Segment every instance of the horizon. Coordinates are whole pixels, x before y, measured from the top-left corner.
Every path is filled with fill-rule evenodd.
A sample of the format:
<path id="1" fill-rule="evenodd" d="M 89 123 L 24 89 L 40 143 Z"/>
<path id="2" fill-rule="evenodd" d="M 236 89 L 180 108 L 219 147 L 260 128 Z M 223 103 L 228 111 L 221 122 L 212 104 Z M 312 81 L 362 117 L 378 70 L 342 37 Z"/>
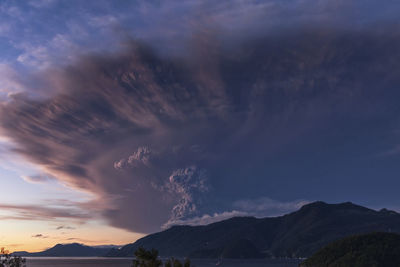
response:
<path id="1" fill-rule="evenodd" d="M 397 100 L 400 96 L 400 36 L 398 30 L 400 5 L 395 0 L 386 2 L 354 0 L 348 1 L 253 0 L 215 1 L 210 0 L 128 1 L 31 0 L 20 2 L 5 0 L 0 3 L 0 176 L 3 190 L 0 194 L 0 246 L 12 251 L 41 251 L 57 243 L 80 242 L 86 245 L 128 244 L 148 234 L 161 231 L 175 225 L 202 225 L 238 216 L 271 217 L 290 213 L 315 200 L 331 203 L 351 202 L 375 210 L 386 209 L 400 212 L 399 186 L 400 132 L 400 111 Z"/>

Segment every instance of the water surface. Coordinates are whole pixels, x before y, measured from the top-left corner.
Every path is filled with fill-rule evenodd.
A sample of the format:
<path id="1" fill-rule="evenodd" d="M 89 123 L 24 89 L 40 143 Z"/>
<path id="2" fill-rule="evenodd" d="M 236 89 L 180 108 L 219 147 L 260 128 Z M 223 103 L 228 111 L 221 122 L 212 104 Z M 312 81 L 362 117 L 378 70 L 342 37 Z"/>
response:
<path id="1" fill-rule="evenodd" d="M 42 267 L 40 266 L 48 267 L 52 266 L 57 267 L 124 267 L 131 267 L 132 262 L 132 258 L 102 258 L 98 257 L 94 258 L 72 257 L 68 257 L 64 258 L 60 257 L 55 258 L 49 257 L 39 257 L 31 258 L 27 257 L 27 267 Z M 244 260 L 222 260 L 221 264 L 217 266 L 217 260 L 208 260 L 193 259 L 192 264 L 196 267 L 209 267 L 213 266 L 230 267 L 297 267 L 300 261 L 291 259 L 272 259 L 274 260 L 266 259 L 260 260 L 256 259 Z"/>

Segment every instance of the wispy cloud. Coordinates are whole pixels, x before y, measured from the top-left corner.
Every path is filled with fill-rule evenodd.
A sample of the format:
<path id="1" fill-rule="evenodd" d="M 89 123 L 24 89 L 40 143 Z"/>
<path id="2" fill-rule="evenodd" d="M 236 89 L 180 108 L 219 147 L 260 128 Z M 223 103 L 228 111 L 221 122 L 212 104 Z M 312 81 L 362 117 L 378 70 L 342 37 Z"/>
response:
<path id="1" fill-rule="evenodd" d="M 28 4 L 36 8 L 47 8 L 52 5 L 57 1 L 53 0 L 31 0 L 27 2 L 30 3 Z"/>
<path id="2" fill-rule="evenodd" d="M 25 88 L 19 75 L 17 71 L 7 64 L 5 63 L 0 63 L 0 102 L 7 100 L 10 95 L 15 94 L 24 90 Z"/>
<path id="3" fill-rule="evenodd" d="M 48 182 L 53 181 L 56 179 L 50 175 L 42 174 L 37 174 L 39 175 L 24 176 L 26 175 L 20 177 L 28 183 L 44 183 Z"/>
<path id="4" fill-rule="evenodd" d="M 232 218 L 233 217 L 242 217 L 251 216 L 249 212 L 243 211 L 231 210 L 233 211 L 228 211 L 219 213 L 215 213 L 211 215 L 207 214 L 200 216 L 193 217 L 188 219 L 184 219 L 170 220 L 162 226 L 162 229 L 167 229 L 175 225 L 190 225 L 194 226 L 199 225 L 205 225 L 213 223 Z"/>
<path id="5" fill-rule="evenodd" d="M 93 243 L 103 243 L 103 244 L 111 241 L 105 239 L 101 240 L 92 240 L 80 238 L 74 237 L 70 237 L 72 238 L 68 238 L 64 239 L 67 241 L 76 242 L 86 243 L 84 244 Z"/>
<path id="6" fill-rule="evenodd" d="M 164 224 L 161 228 L 165 229 L 175 225 L 204 225 L 228 219 L 234 217 L 255 217 L 259 218 L 280 216 L 300 209 L 304 205 L 310 203 L 310 201 L 301 200 L 284 202 L 275 200 L 265 197 L 254 199 L 247 199 L 235 201 L 232 206 L 233 210 L 224 212 L 211 214 L 212 215 L 206 214 L 199 216 L 192 217 L 185 219 L 181 219 L 171 220 Z"/>
<path id="7" fill-rule="evenodd" d="M 76 228 L 71 226 L 65 225 L 61 225 L 57 227 L 56 226 L 56 230 L 75 230 Z"/>
<path id="8" fill-rule="evenodd" d="M 310 203 L 310 201 L 304 200 L 286 201 L 288 202 L 274 200 L 270 198 L 266 197 L 262 197 L 255 199 L 248 199 L 238 200 L 233 203 L 233 208 L 243 211 L 245 211 L 249 214 L 256 217 L 277 216 L 285 214 L 300 209 L 302 206 Z"/>
<path id="9" fill-rule="evenodd" d="M 34 238 L 44 238 L 42 239 L 48 238 L 48 236 L 41 234 L 36 234 L 31 236 Z"/>
<path id="10" fill-rule="evenodd" d="M 0 218 L 4 220 L 8 219 L 15 220 L 37 220 L 50 221 L 62 218 L 65 219 L 72 219 L 78 221 L 84 221 L 93 217 L 90 212 L 71 208 L 44 207 L 32 205 L 20 205 L 4 204 L 0 204 L 0 211 L 7 211 L 12 212 L 12 215 L 1 215 Z"/>

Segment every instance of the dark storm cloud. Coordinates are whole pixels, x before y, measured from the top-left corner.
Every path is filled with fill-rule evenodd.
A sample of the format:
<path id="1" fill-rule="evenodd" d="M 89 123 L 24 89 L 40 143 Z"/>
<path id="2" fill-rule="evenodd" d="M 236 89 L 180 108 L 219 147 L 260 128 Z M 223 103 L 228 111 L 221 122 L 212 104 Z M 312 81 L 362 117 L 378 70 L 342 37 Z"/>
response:
<path id="1" fill-rule="evenodd" d="M 306 24 L 275 32 L 257 30 L 259 35 L 255 36 L 215 36 L 216 31 L 196 31 L 191 42 L 187 43 L 189 53 L 171 56 L 160 54 L 145 42 L 133 41 L 125 44 L 125 50 L 108 54 L 93 54 L 82 58 L 76 63 L 60 70 L 43 73 L 56 87 L 48 97 L 35 99 L 23 94 L 13 95 L 11 101 L 2 104 L 0 114 L 1 130 L 16 143 L 16 150 L 68 185 L 94 194 L 96 199 L 80 205 L 85 209 L 99 211 L 114 226 L 138 232 L 157 231 L 161 226 L 195 219 L 196 223 L 215 220 L 203 215 L 218 212 L 214 217 L 225 218 L 234 215 L 256 214 L 258 205 L 264 210 L 282 210 L 281 202 L 259 197 L 265 196 L 276 198 L 283 189 L 283 199 L 306 199 L 319 197 L 317 191 L 324 191 L 323 185 L 314 186 L 321 172 L 334 162 L 354 160 L 354 150 L 364 153 L 376 152 L 376 148 L 394 144 L 381 138 L 370 147 L 371 142 L 397 125 L 398 115 L 397 100 L 399 96 L 400 38 L 393 23 L 375 25 L 374 29 L 335 27 L 331 24 L 310 26 Z M 21 206 L 7 208 L 26 212 Z M 227 18 L 222 11 L 219 16 L 222 21 Z M 379 122 L 379 131 L 372 126 Z M 308 195 L 303 194 L 301 188 L 308 190 Z"/>

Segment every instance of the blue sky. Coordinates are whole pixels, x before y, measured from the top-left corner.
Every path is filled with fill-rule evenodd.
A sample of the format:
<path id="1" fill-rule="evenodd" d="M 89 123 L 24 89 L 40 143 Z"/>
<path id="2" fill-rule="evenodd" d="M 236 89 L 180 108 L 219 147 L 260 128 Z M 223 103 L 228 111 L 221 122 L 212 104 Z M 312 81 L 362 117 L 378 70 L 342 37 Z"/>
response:
<path id="1" fill-rule="evenodd" d="M 203 224 L 238 215 L 273 216 L 292 211 L 311 201 L 343 202 L 350 201 L 373 208 L 400 209 L 398 193 L 400 115 L 398 111 L 400 42 L 398 32 L 400 4 L 396 1 L 323 1 L 123 1 L 64 1 L 60 0 L 0 1 L 0 179 L 7 189 L 0 197 L 0 226 L 10 230 L 11 234 L 0 238 L 16 249 L 37 250 L 55 243 L 72 241 L 83 235 L 81 242 L 93 244 L 128 243 L 143 235 L 176 224 Z M 16 225 L 27 230 L 15 238 Z"/>

